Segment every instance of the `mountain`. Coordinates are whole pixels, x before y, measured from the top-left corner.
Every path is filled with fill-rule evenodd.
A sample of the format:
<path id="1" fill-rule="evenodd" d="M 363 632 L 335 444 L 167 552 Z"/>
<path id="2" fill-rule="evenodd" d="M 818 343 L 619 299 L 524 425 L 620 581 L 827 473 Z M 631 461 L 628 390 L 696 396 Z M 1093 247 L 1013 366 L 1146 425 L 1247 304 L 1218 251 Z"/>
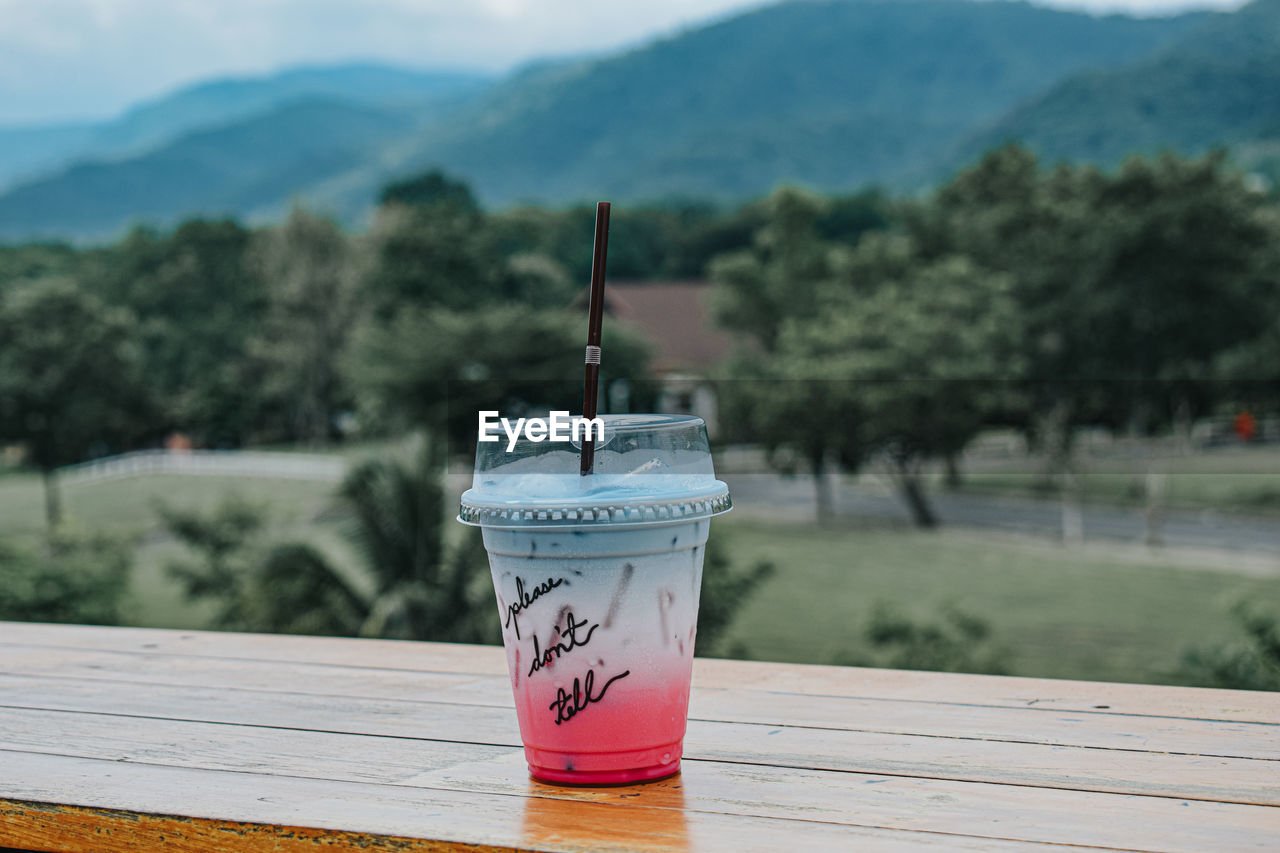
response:
<path id="1" fill-rule="evenodd" d="M 1194 155 L 1215 146 L 1270 139 L 1280 141 L 1280 0 L 1256 0 L 1233 14 L 1212 17 L 1164 51 L 1124 69 L 1087 71 L 1062 81 L 1036 100 L 1009 113 L 964 146 L 957 160 L 963 162 L 982 149 L 1007 141 L 1020 141 L 1049 160 L 1070 159 L 1113 165 L 1129 154 L 1167 149 Z"/>
<path id="2" fill-rule="evenodd" d="M 461 72 L 411 70 L 365 63 L 317 67 L 299 67 L 268 75 L 219 79 L 195 84 L 131 108 L 116 119 L 95 124 L 81 123 L 0 129 L 0 187 L 20 177 L 37 174 L 76 157 L 107 161 L 138 155 L 188 134 L 248 119 L 295 101 L 307 99 L 337 99 L 381 108 L 423 108 L 438 101 L 464 97 L 477 92 L 491 81 L 485 76 Z"/>
<path id="3" fill-rule="evenodd" d="M 1203 13 L 1160 19 L 1092 16 L 997 0 L 808 0 L 764 7 L 611 56 L 538 64 L 480 91 L 429 104 L 375 104 L 379 116 L 355 139 L 311 140 L 289 160 L 283 145 L 307 135 L 289 125 L 299 117 L 289 102 L 225 126 L 213 152 L 205 130 L 123 158 L 117 153 L 17 187 L 0 197 L 0 240 L 42 235 L 109 236 L 136 219 L 167 223 L 187 214 L 218 212 L 264 216 L 296 197 L 358 223 L 384 181 L 438 165 L 470 181 L 486 204 L 501 205 L 527 199 L 554 203 L 604 195 L 623 201 L 691 195 L 735 200 L 762 194 L 784 180 L 834 192 L 876 181 L 901 190 L 922 186 L 961 140 L 1066 77 L 1086 69 L 1118 69 L 1161 51 L 1207 19 Z M 107 139 L 109 151 L 120 152 L 155 126 L 144 110 L 133 112 L 133 132 Z M 185 103 L 204 103 L 207 116 L 221 102 L 217 86 L 187 91 Z M 258 168 L 258 162 L 289 165 L 287 172 Z M 198 165 L 190 177 L 180 165 L 190 160 Z M 171 117 L 184 113 L 172 104 L 163 111 Z"/>
<path id="4" fill-rule="evenodd" d="M 378 145 L 412 129 L 414 121 L 403 112 L 335 101 L 306 100 L 291 103 L 258 117 L 219 128 L 189 134 L 142 157 L 111 162 L 88 162 L 75 165 L 56 176 L 19 186 L 0 198 L 0 234 L 46 237 L 73 235 L 90 240 L 110 239 L 135 221 L 170 223 L 189 216 L 235 216 L 256 220 L 279 217 L 298 188 L 317 184 L 349 171 L 352 163 L 370 157 Z"/>
<path id="5" fill-rule="evenodd" d="M 412 165 L 442 164 L 469 179 L 487 203 L 503 204 L 522 199 L 565 200 L 602 194 L 626 199 L 692 194 L 734 199 L 766 192 L 782 180 L 830 190 L 847 189 L 874 181 L 905 188 L 921 181 L 934 163 L 970 131 L 1066 76 L 1086 68 L 1117 68 L 1162 48 L 1203 20 L 1201 15 L 1161 19 L 1091 16 L 1008 2 L 957 2 L 953 0 L 830 0 L 772 5 L 606 59 L 567 66 L 498 85 L 450 125 L 424 141 Z"/>

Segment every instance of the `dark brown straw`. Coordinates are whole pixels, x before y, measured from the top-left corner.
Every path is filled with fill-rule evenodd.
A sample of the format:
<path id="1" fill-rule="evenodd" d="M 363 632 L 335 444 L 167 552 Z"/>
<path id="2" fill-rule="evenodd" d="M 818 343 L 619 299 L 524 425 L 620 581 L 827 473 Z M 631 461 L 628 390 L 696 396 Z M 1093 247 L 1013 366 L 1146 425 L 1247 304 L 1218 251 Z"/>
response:
<path id="1" fill-rule="evenodd" d="M 598 202 L 596 212 L 593 260 L 590 286 L 589 321 L 584 387 L 583 417 L 589 419 L 596 417 L 599 376 L 599 350 L 601 343 L 605 281 L 605 274 L 610 214 L 610 202 Z M 580 459 L 580 474 L 584 476 L 592 473 L 594 465 L 594 440 L 589 427 L 583 437 Z"/>

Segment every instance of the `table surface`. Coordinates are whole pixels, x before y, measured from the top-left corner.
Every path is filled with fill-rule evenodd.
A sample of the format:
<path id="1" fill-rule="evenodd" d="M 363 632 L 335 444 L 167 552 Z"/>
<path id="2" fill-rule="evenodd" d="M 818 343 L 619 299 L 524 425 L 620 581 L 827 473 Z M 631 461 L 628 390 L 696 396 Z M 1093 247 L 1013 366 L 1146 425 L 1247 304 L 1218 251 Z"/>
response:
<path id="1" fill-rule="evenodd" d="M 577 850 L 1002 849 L 1069 845 L 1130 850 L 1218 851 L 1280 848 L 1280 694 L 710 660 L 697 661 L 682 775 L 635 787 L 573 789 L 542 785 L 528 779 L 500 648 L 379 641 L 0 623 L 0 847 L 73 851 L 198 850 Z"/>

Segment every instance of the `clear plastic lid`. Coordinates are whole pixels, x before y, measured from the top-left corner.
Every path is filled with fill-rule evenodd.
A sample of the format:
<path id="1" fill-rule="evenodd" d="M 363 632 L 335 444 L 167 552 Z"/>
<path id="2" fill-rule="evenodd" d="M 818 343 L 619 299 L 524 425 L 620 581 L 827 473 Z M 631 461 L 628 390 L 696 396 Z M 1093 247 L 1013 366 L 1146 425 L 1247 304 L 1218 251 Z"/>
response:
<path id="1" fill-rule="evenodd" d="M 500 441 L 478 443 L 472 488 L 462 495 L 459 520 L 469 524 L 496 528 L 609 524 L 646 524 L 706 517 L 727 512 L 732 505 L 727 486 L 715 478 L 704 420 L 690 415 L 625 414 L 600 416 L 604 423 L 604 440 L 595 442 L 594 473 L 581 476 L 579 442 L 532 441 L 522 433 L 510 451 L 508 437 L 500 432 Z"/>

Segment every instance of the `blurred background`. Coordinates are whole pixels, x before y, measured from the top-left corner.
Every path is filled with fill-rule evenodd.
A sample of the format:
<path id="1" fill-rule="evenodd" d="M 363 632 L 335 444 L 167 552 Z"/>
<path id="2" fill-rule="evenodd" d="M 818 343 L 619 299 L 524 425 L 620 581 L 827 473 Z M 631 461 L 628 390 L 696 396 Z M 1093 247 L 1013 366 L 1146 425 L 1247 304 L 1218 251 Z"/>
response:
<path id="1" fill-rule="evenodd" d="M 0 619 L 497 642 L 498 622 L 482 546 L 453 517 L 469 476 L 478 408 L 518 416 L 578 406 L 595 200 L 613 201 L 601 411 L 690 411 L 706 417 L 737 510 L 716 522 L 706 569 L 698 651 L 711 656 L 1280 690 L 1280 0 L 1220 4 L 878 0 L 652 3 L 356 1 L 0 0 L 0 465 Z"/>

